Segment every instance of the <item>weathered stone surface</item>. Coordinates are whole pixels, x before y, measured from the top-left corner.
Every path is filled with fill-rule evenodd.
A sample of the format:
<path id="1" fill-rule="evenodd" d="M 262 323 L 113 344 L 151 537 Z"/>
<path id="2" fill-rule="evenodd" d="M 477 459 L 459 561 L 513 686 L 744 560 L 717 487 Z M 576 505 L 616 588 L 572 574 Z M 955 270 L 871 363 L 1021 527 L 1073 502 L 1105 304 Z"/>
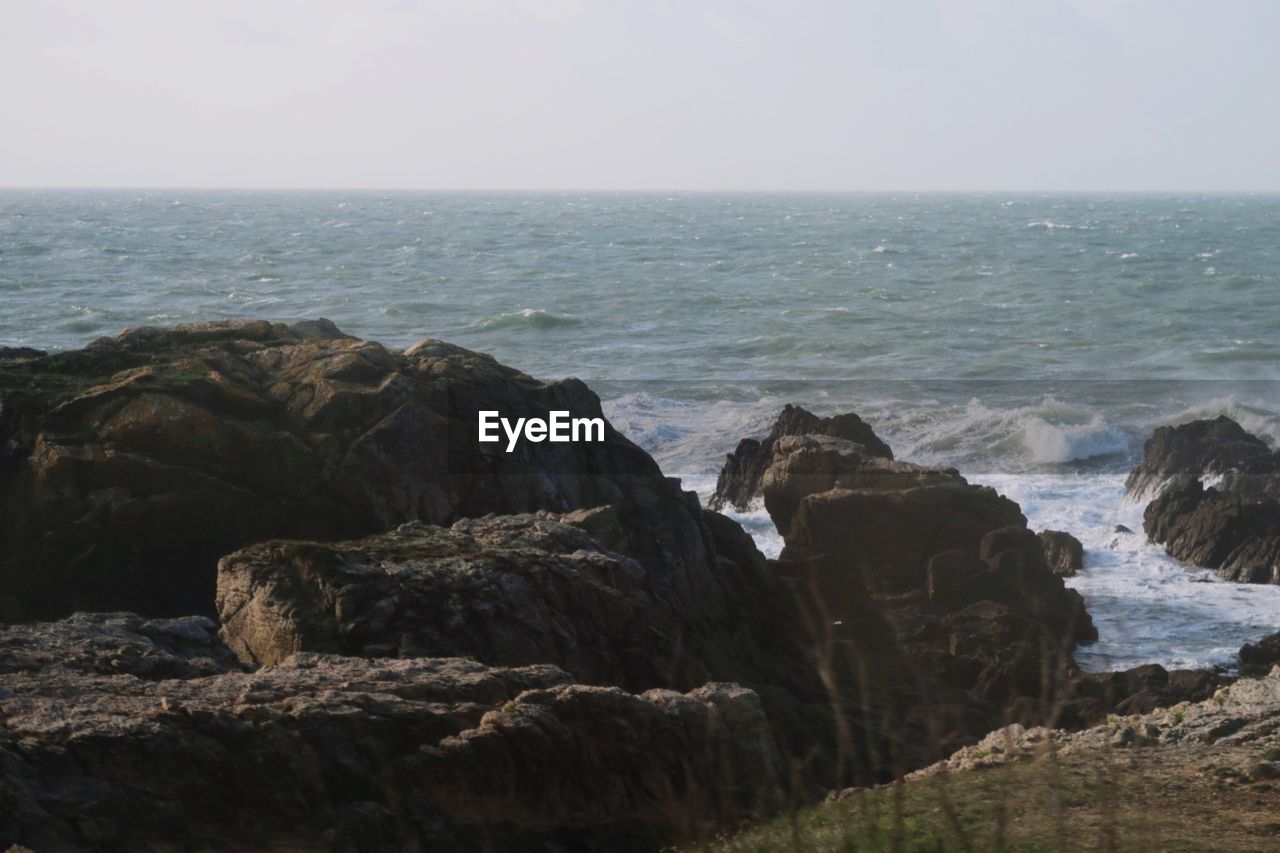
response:
<path id="1" fill-rule="evenodd" d="M 1037 534 L 1044 548 L 1047 563 L 1053 572 L 1062 577 L 1072 576 L 1083 567 L 1083 559 L 1084 551 L 1082 543 L 1072 535 L 1064 531 L 1045 530 Z"/>
<path id="2" fill-rule="evenodd" d="M 776 809 L 781 764 L 757 696 L 735 685 L 710 684 L 686 694 L 657 690 L 636 696 L 615 688 L 576 686 L 556 667 L 491 668 L 463 659 L 371 660 L 305 653 L 254 673 L 230 672 L 198 678 L 146 679 L 130 674 L 109 675 L 116 650 L 105 647 L 100 662 L 89 651 L 77 662 L 6 674 L 0 700 L 0 842 L 42 849 L 529 849 L 549 844 L 646 850 Z M 71 622 L 28 626 L 52 646 L 77 642 L 85 625 Z"/>
<path id="3" fill-rule="evenodd" d="M 765 476 L 765 504 L 786 542 L 781 559 L 803 559 L 820 555 L 852 555 L 868 569 L 871 589 L 897 592 L 924 588 L 929 559 L 951 550 L 976 551 L 983 537 L 993 529 L 1026 524 L 1018 506 L 987 487 L 971 485 L 953 469 L 928 468 L 912 464 L 867 458 L 849 444 L 831 439 L 815 441 L 802 437 L 785 439 L 777 444 L 774 462 Z"/>
<path id="4" fill-rule="evenodd" d="M 786 543 L 777 566 L 812 620 L 829 622 L 835 656 L 846 658 L 843 664 L 828 663 L 828 670 L 855 679 L 871 656 L 898 668 L 899 677 L 882 676 L 908 716 L 926 709 L 935 718 L 920 723 L 949 730 L 955 738 L 980 735 L 1002 717 L 1044 721 L 1071 692 L 1071 651 L 1076 643 L 1097 638 L 1080 597 L 1049 569 L 1041 541 L 1029 529 L 1017 505 L 988 488 L 969 484 L 958 472 L 869 457 L 849 443 L 828 437 L 784 437 L 774 444 L 774 461 L 764 476 L 765 502 Z M 950 695 L 944 714 L 931 696 Z M 877 623 L 889 625 L 889 632 L 867 630 Z"/>
<path id="5" fill-rule="evenodd" d="M 1280 661 L 1280 633 L 1275 633 L 1262 638 L 1254 643 L 1246 643 L 1239 651 L 1239 669 L 1241 676 L 1250 677 L 1257 677 L 1269 673 Z"/>
<path id="6" fill-rule="evenodd" d="M 1214 487 L 1205 488 L 1201 481 L 1190 477 L 1178 477 L 1168 483 L 1161 493 L 1149 503 L 1144 513 L 1144 529 L 1151 540 L 1163 544 L 1170 555 L 1199 567 L 1213 569 L 1226 580 L 1250 583 L 1280 583 L 1280 500 L 1268 497 L 1250 498 Z"/>
<path id="7" fill-rule="evenodd" d="M 598 398 L 577 380 L 541 383 L 486 356 L 437 341 L 423 341 L 402 352 L 344 335 L 325 320 L 289 327 L 262 321 L 235 321 L 162 329 L 133 329 L 74 351 L 0 364 L 0 596 L 10 619 L 63 615 L 78 609 L 135 611 L 150 615 L 212 614 L 216 561 L 237 548 L 277 537 L 336 539 L 379 533 L 411 520 L 442 524 L 486 514 L 615 506 L 628 532 L 625 550 L 653 574 L 667 577 L 676 593 L 724 615 L 731 595 L 710 576 L 716 545 L 696 506 L 648 455 L 608 426 L 604 443 L 521 443 L 514 452 L 476 441 L 478 409 L 496 409 L 509 417 L 544 416 L 553 409 L 589 417 L 601 416 Z"/>
<path id="8" fill-rule="evenodd" d="M 1280 583 L 1280 453 L 1272 451 L 1262 439 L 1250 434 L 1226 416 L 1157 429 L 1146 444 L 1143 461 L 1130 475 L 1127 484 L 1131 496 L 1152 497 L 1144 512 L 1144 529 L 1150 540 L 1164 545 L 1168 554 L 1196 566 L 1215 570 L 1226 579 L 1239 582 Z"/>
<path id="9" fill-rule="evenodd" d="M 715 509 L 731 506 L 741 511 L 746 511 L 751 502 L 762 494 L 762 477 L 773 462 L 775 442 L 786 436 L 828 436 L 847 440 L 859 446 L 862 455 L 893 459 L 890 447 L 876 436 L 872 428 L 854 413 L 847 413 L 825 418 L 821 418 L 797 406 L 788 403 L 764 440 L 742 439 L 733 453 L 727 456 L 726 463 L 718 478 L 716 490 L 709 504 Z"/>
<path id="10" fill-rule="evenodd" d="M 797 512 L 806 497 L 838 489 L 876 493 L 897 492 L 920 486 L 965 482 L 954 469 L 929 468 L 868 454 L 862 446 L 836 436 L 782 436 L 771 446 L 772 461 L 760 480 L 766 508 L 779 531 L 788 537 Z"/>
<path id="11" fill-rule="evenodd" d="M 44 624 L 0 625 L 0 675 L 19 673 L 37 673 L 55 668 L 91 674 L 127 674 L 147 679 L 170 678 L 193 678 L 239 670 L 239 662 L 219 637 L 217 624 L 208 618 L 198 616 L 169 619 L 146 619 L 130 613 L 79 613 L 57 623 L 54 628 Z"/>
<path id="12" fill-rule="evenodd" d="M 1146 442 L 1142 462 L 1127 476 L 1126 487 L 1128 494 L 1135 499 L 1152 498 L 1172 478 L 1182 476 L 1202 479 L 1231 474 L 1244 475 L 1271 475 L 1280 473 L 1280 456 L 1272 451 L 1264 441 L 1244 430 L 1238 423 L 1225 415 L 1215 419 L 1193 421 L 1185 424 L 1157 428 Z"/>
<path id="13" fill-rule="evenodd" d="M 392 532 L 352 542 L 328 543 L 278 541 L 257 545 L 225 557 L 219 565 L 218 606 L 227 642 L 250 664 L 276 664 L 300 650 L 372 656 L 414 657 L 470 655 L 487 664 L 520 665 L 552 661 L 583 682 L 641 688 L 675 683 L 680 629 L 671 612 L 645 595 L 644 570 L 632 559 L 603 549 L 586 532 L 549 514 L 465 518 L 447 529 L 413 522 Z"/>

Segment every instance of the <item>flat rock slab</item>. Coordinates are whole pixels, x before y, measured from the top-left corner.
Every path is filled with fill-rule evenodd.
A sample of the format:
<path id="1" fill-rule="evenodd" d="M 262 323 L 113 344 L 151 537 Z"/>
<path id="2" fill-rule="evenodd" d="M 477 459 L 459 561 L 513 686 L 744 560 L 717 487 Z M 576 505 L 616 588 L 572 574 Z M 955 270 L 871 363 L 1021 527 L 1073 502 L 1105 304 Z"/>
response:
<path id="1" fill-rule="evenodd" d="M 644 571 L 633 559 L 604 549 L 582 529 L 549 513 L 461 520 L 448 529 L 414 522 L 384 535 L 340 543 L 268 542 L 231 554 L 219 563 L 218 606 L 227 642 L 247 664 L 276 664 L 300 650 L 397 657 L 468 655 L 488 664 L 517 665 L 552 661 L 585 682 L 651 686 L 670 683 L 669 671 L 678 641 L 673 625 L 666 624 L 643 591 Z"/>
<path id="2" fill-rule="evenodd" d="M 644 850 L 773 809 L 781 764 L 757 695 L 734 684 L 710 684 L 685 694 L 660 689 L 637 695 L 619 689 L 573 684 L 569 674 L 553 666 L 490 667 L 465 659 L 365 659 L 304 653 L 253 673 L 233 671 L 193 678 L 141 678 L 132 674 L 100 675 L 92 657 L 114 658 L 106 645 L 75 660 L 5 674 L 0 701 L 0 846 L 19 844 L 35 849 L 226 849 L 525 849 L 550 843 Z M 85 635 L 83 624 L 27 625 L 53 649 Z"/>

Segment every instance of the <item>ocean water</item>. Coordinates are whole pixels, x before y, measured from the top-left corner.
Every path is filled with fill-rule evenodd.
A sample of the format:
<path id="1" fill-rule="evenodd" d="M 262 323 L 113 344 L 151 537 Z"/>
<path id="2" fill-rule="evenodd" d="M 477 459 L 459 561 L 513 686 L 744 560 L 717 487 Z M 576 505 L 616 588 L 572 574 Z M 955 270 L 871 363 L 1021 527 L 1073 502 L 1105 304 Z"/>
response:
<path id="1" fill-rule="evenodd" d="M 743 436 L 763 434 L 784 402 L 797 402 L 820 413 L 857 410 L 905 460 L 952 465 L 1020 502 L 1033 527 L 1071 530 L 1086 546 L 1086 569 L 1070 582 L 1083 593 L 1103 636 L 1077 656 L 1086 667 L 1230 665 L 1238 645 L 1280 628 L 1280 587 L 1227 584 L 1171 560 L 1141 536 L 1141 507 L 1124 501 L 1123 480 L 1152 427 L 1225 412 L 1274 443 L 1280 428 L 1280 196 L 985 195 L 452 194 L 348 192 L 67 191 L 0 190 L 0 344 L 56 349 L 77 346 L 126 326 L 236 317 L 329 317 L 348 332 L 398 346 L 431 336 L 485 351 L 538 377 L 580 376 L 597 388 L 614 423 L 705 498 L 723 458 Z M 739 517 L 768 554 L 782 544 L 765 514 L 759 509 Z M 1121 522 L 1138 535 L 1115 534 Z"/>

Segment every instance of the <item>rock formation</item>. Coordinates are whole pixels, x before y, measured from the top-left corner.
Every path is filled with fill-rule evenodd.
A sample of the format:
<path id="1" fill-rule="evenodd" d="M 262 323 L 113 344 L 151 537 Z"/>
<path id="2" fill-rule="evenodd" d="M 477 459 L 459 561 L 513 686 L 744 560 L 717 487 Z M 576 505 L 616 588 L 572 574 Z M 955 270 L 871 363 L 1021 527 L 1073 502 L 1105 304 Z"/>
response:
<path id="1" fill-rule="evenodd" d="M 1264 441 L 1244 430 L 1238 423 L 1225 415 L 1211 420 L 1198 420 L 1175 426 L 1158 427 L 1144 445 L 1143 459 L 1126 479 L 1126 491 L 1134 499 L 1150 499 L 1173 477 L 1184 476 L 1200 479 L 1211 479 L 1229 475 L 1269 475 L 1280 473 L 1280 455 L 1273 452 Z"/>
<path id="2" fill-rule="evenodd" d="M 5 676 L 0 698 L 0 845 L 45 849 L 219 848 L 224 849 L 526 849 L 548 845 L 648 850 L 776 809 L 782 766 L 758 697 L 737 685 L 710 684 L 686 694 L 658 689 L 637 695 L 615 688 L 580 686 L 555 666 L 495 668 L 464 659 L 379 660 L 304 653 L 253 673 L 239 672 L 203 622 L 148 623 L 131 616 L 76 616 L 61 622 L 0 629 Z"/>
<path id="3" fill-rule="evenodd" d="M 1068 532 L 1063 531 L 1045 530 L 1037 534 L 1044 549 L 1046 560 L 1052 571 L 1062 577 L 1072 576 L 1083 567 L 1083 544 Z"/>
<path id="4" fill-rule="evenodd" d="M 724 610 L 726 591 L 708 574 L 717 561 L 714 532 L 702 523 L 696 502 L 665 477 L 647 454 L 609 427 L 603 443 L 523 443 L 513 452 L 475 441 L 478 409 L 496 409 L 511 417 L 566 410 L 577 416 L 600 416 L 599 399 L 576 379 L 543 384 L 486 356 L 436 341 L 423 341 L 402 352 L 349 337 L 325 321 L 286 326 L 261 321 L 237 321 L 162 329 L 133 329 L 78 350 L 25 360 L 0 362 L 0 601 L 9 619 L 61 616 L 78 609 L 127 610 L 148 615 L 212 614 L 217 559 L 234 550 L 275 537 L 335 539 L 370 535 L 413 520 L 439 524 L 490 513 L 577 510 L 612 504 L 635 532 L 625 550 L 649 570 Z"/>
<path id="5" fill-rule="evenodd" d="M 726 463 L 718 478 L 715 492 L 710 502 L 713 510 L 731 506 L 740 511 L 746 511 L 753 500 L 762 494 L 762 478 L 774 459 L 773 447 L 778 440 L 786 436 L 828 436 L 844 439 L 860 446 L 862 454 L 889 459 L 893 458 L 891 448 L 876 436 L 871 427 L 855 414 L 846 413 L 827 418 L 821 418 L 797 406 L 787 404 L 763 441 L 745 437 L 740 441 L 735 451 L 727 456 Z"/>
<path id="6" fill-rule="evenodd" d="M 877 683 L 887 706 L 897 702 L 905 719 L 930 730 L 942 742 L 976 736 L 1004 718 L 1045 719 L 1060 714 L 1073 697 L 1071 650 L 1076 643 L 1097 638 L 1080 597 L 1049 570 L 1041 541 L 1028 529 L 1018 506 L 989 488 L 971 485 L 953 469 L 928 468 L 867 453 L 862 445 L 826 435 L 779 436 L 770 446 L 772 460 L 761 478 L 765 505 L 786 542 L 776 568 L 807 616 L 811 644 L 831 650 L 824 672 L 829 682 L 866 680 L 866 671 L 879 663 Z"/>
<path id="7" fill-rule="evenodd" d="M 1170 555 L 1196 566 L 1215 570 L 1226 579 L 1239 582 L 1280 583 L 1280 454 L 1271 451 L 1263 440 L 1248 433 L 1231 419 L 1223 417 L 1157 429 L 1145 446 L 1143 462 L 1129 475 L 1127 485 L 1133 497 L 1154 496 L 1144 511 L 1144 530 L 1152 541 L 1163 544 Z"/>
<path id="8" fill-rule="evenodd" d="M 681 615 L 648 593 L 644 570 L 633 559 L 601 548 L 585 531 L 568 523 L 586 514 L 559 516 L 542 513 L 458 520 L 450 529 L 413 522 L 388 533 L 350 542 L 330 543 L 271 541 L 233 553 L 220 561 L 217 603 L 227 643 L 249 664 L 275 664 L 302 650 L 373 657 L 445 657 L 469 655 L 486 664 L 523 665 L 552 661 L 584 683 L 614 684 L 635 689 L 680 682 Z"/>
<path id="9" fill-rule="evenodd" d="M 1280 664 L 1280 633 L 1273 633 L 1253 643 L 1246 643 L 1239 651 L 1239 672 L 1242 677 L 1260 677 L 1269 673 L 1276 665 Z"/>

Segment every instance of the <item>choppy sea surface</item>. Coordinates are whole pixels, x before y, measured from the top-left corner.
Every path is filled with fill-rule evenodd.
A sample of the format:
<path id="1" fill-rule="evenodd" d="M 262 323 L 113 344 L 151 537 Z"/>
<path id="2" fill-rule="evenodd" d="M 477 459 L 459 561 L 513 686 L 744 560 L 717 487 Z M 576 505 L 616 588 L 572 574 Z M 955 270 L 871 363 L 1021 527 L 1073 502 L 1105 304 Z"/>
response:
<path id="1" fill-rule="evenodd" d="M 1280 196 L 1038 195 L 433 194 L 429 193 L 0 190 L 0 344 L 66 349 L 129 326 L 236 317 L 329 317 L 350 333 L 398 346 L 432 336 L 482 350 L 541 378 L 579 375 L 599 391 L 614 422 L 705 498 L 723 458 L 743 436 L 763 433 L 784 402 L 797 402 L 817 412 L 858 411 L 904 460 L 948 464 L 1018 500 L 1034 528 L 1069 529 L 1086 545 L 1086 569 L 1070 582 L 1085 595 L 1102 640 L 1077 654 L 1084 667 L 1099 669 L 1157 662 L 1170 666 L 1231 665 L 1238 645 L 1280 628 L 1280 587 L 1228 584 L 1175 562 L 1141 536 L 1141 506 L 1124 501 L 1123 480 L 1155 425 L 1226 413 L 1274 443 L 1280 432 Z M 766 553 L 776 553 L 781 542 L 762 510 L 740 516 Z"/>

